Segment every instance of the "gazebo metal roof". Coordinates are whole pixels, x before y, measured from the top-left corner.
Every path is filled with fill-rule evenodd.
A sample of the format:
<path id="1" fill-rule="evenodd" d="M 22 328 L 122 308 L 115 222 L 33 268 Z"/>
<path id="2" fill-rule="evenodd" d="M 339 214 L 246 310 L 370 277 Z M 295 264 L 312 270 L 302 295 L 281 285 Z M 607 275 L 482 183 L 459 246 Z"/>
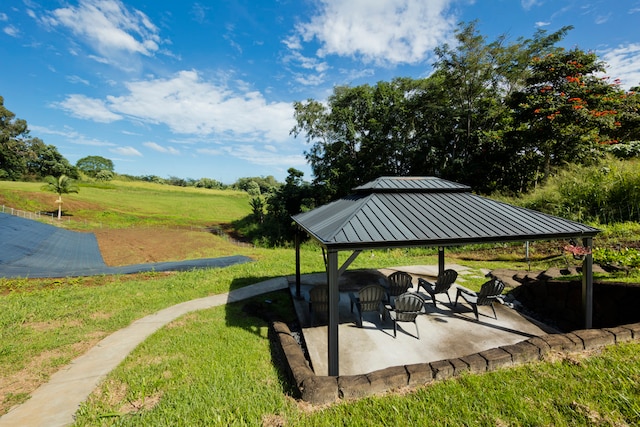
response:
<path id="1" fill-rule="evenodd" d="M 329 375 L 339 375 L 338 352 L 338 302 L 339 298 L 338 277 L 363 249 L 421 246 L 439 246 L 439 269 L 444 270 L 444 247 L 469 243 L 566 239 L 583 239 L 584 245 L 591 248 L 592 238 L 601 230 L 586 225 L 490 199 L 473 194 L 468 186 L 433 177 L 382 177 L 354 189 L 353 194 L 310 211 L 291 217 L 298 226 L 317 241 L 326 251 L 327 282 L 329 293 L 328 328 L 328 357 Z M 593 293 L 592 284 L 592 257 L 588 253 L 583 263 L 583 306 L 585 313 L 585 328 L 591 328 Z M 300 295 L 300 248 L 298 238 L 296 244 L 296 275 L 297 295 Z M 352 250 L 353 254 L 342 267 L 338 267 L 338 251 Z"/>
<path id="2" fill-rule="evenodd" d="M 297 224 L 324 247 L 340 249 L 359 249 L 418 246 L 449 246 L 469 243 L 541 240 L 592 237 L 601 231 L 593 227 L 472 194 L 470 187 L 433 177 L 383 177 L 355 189 L 354 194 L 307 212 L 292 217 Z"/>

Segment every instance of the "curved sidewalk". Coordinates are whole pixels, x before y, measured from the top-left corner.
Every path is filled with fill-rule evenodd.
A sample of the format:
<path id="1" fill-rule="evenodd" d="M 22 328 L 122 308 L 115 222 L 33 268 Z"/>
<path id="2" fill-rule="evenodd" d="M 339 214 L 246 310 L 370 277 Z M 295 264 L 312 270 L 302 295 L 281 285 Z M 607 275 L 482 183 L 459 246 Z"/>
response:
<path id="1" fill-rule="evenodd" d="M 150 335 L 168 323 L 187 313 L 235 302 L 266 293 L 288 288 L 287 278 L 280 277 L 231 291 L 231 292 L 189 301 L 172 306 L 138 320 L 105 338 L 83 355 L 73 360 L 70 364 L 51 376 L 50 380 L 33 392 L 30 399 L 24 403 L 11 409 L 8 413 L 0 417 L 0 427 L 34 427 L 39 426 L 48 427 L 67 426 L 74 422 L 73 416 L 81 404 L 109 373 L 132 351 Z"/>

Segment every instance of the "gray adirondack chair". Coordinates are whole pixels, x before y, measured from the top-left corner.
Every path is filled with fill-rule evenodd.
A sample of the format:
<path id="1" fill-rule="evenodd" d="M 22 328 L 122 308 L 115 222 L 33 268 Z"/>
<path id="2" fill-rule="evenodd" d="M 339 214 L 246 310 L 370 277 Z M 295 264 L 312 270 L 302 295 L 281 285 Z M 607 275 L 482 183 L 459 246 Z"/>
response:
<path id="1" fill-rule="evenodd" d="M 418 291 L 422 287 L 431 297 L 434 306 L 437 304 L 436 295 L 442 293 L 446 294 L 451 305 L 451 299 L 448 293 L 450 288 L 457 278 L 458 274 L 454 269 L 446 269 L 438 277 L 435 283 L 429 282 L 423 278 L 419 278 L 418 283 Z"/>
<path id="2" fill-rule="evenodd" d="M 412 292 L 406 292 L 395 298 L 395 303 L 393 306 L 389 304 L 385 306 L 385 313 L 388 314 L 393 323 L 394 329 L 394 339 L 397 335 L 397 322 L 413 322 L 416 329 L 416 338 L 419 339 L 419 332 L 416 320 L 419 314 L 423 311 L 424 301 L 420 296 Z"/>
<path id="3" fill-rule="evenodd" d="M 476 320 L 479 320 L 478 306 L 490 306 L 493 312 L 494 317 L 497 321 L 497 317 L 493 303 L 497 301 L 504 289 L 505 285 L 501 280 L 495 278 L 484 283 L 479 292 L 474 292 L 464 288 L 458 287 L 454 306 L 456 306 L 460 296 L 471 306 L 475 314 Z"/>
<path id="4" fill-rule="evenodd" d="M 365 312 L 377 312 L 380 316 L 380 306 L 386 294 L 385 289 L 379 285 L 368 285 L 360 289 L 358 293 L 350 293 L 350 306 L 352 314 L 354 306 L 355 306 L 358 312 L 359 326 L 362 327 L 362 314 Z"/>
<path id="5" fill-rule="evenodd" d="M 412 287 L 412 276 L 408 273 L 401 271 L 397 271 L 388 276 L 387 301 L 392 303 L 391 298 L 396 297 L 406 292 L 410 288 Z"/>

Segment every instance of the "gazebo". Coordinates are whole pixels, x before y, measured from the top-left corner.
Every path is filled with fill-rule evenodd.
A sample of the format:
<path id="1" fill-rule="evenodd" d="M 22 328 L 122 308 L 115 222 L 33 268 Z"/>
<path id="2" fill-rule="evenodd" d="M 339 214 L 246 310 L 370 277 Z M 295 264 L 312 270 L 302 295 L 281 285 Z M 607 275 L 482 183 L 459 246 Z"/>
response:
<path id="1" fill-rule="evenodd" d="M 569 239 L 582 240 L 582 244 L 588 251 L 583 261 L 582 296 L 585 327 L 592 328 L 593 284 L 591 250 L 593 238 L 601 230 L 586 225 L 486 198 L 472 193 L 469 186 L 433 177 L 382 177 L 354 189 L 354 194 L 292 217 L 300 231 L 305 232 L 322 247 L 325 258 L 329 296 L 328 331 L 328 372 L 331 377 L 339 375 L 338 346 L 338 305 L 339 297 L 338 278 L 363 250 L 403 247 L 438 247 L 440 272 L 444 269 L 444 247 L 473 243 Z M 300 238 L 296 238 L 296 294 L 300 298 Z M 338 266 L 338 254 L 341 250 L 352 252 L 343 265 Z"/>

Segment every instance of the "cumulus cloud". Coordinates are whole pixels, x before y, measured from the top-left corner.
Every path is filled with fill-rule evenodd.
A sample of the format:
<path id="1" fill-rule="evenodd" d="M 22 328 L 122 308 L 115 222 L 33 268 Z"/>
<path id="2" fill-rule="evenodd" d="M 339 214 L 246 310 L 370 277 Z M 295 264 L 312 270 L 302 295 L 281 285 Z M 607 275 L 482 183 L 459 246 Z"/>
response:
<path id="1" fill-rule="evenodd" d="M 293 126 L 293 112 L 291 104 L 287 102 L 270 103 L 257 91 L 246 90 L 238 91 L 225 85 L 204 81 L 196 71 L 182 71 L 170 78 L 131 82 L 126 84 L 129 94 L 121 96 L 107 96 L 109 107 L 114 113 L 134 117 L 145 122 L 156 124 L 165 124 L 175 133 L 184 134 L 207 135 L 215 134 L 236 137 L 261 137 L 274 141 L 280 141 L 288 138 L 289 131 Z"/>
<path id="2" fill-rule="evenodd" d="M 158 51 L 160 40 L 158 29 L 143 12 L 135 9 L 129 9 L 119 0 L 80 0 L 77 7 L 70 5 L 66 7 L 53 10 L 47 17 L 43 18 L 43 22 L 54 27 L 60 26 L 69 29 L 78 37 L 82 39 L 102 55 L 107 56 L 112 53 L 119 52 L 137 53 L 149 56 Z"/>
<path id="3" fill-rule="evenodd" d="M 622 86 L 626 89 L 640 85 L 640 43 L 632 43 L 634 44 L 623 45 L 601 52 L 600 57 L 608 66 L 607 73 L 613 78 L 619 78 L 622 82 Z"/>
<path id="4" fill-rule="evenodd" d="M 158 78 L 125 83 L 128 93 L 121 96 L 107 96 L 105 100 L 92 98 L 78 94 L 69 95 L 65 100 L 55 105 L 76 117 L 101 122 L 108 123 L 128 117 L 146 123 L 158 125 L 165 125 L 173 132 L 179 134 L 204 136 L 213 135 L 236 140 L 255 138 L 278 142 L 289 139 L 289 131 L 294 125 L 293 108 L 289 102 L 268 102 L 261 93 L 251 89 L 241 81 L 234 87 L 203 80 L 197 71 L 182 71 L 169 78 Z"/>
<path id="5" fill-rule="evenodd" d="M 59 103 L 53 104 L 54 107 L 60 108 L 66 111 L 76 118 L 93 120 L 94 122 L 109 123 L 122 119 L 122 116 L 111 111 L 102 100 L 91 98 L 81 94 L 73 94 L 68 96 L 65 100 Z"/>
<path id="6" fill-rule="evenodd" d="M 340 0 L 319 0 L 319 13 L 311 18 L 308 22 L 299 24 L 296 28 L 296 37 L 289 37 L 284 43 L 291 49 L 296 49 L 304 43 L 317 41 L 320 47 L 317 53 L 320 57 L 335 55 L 347 57 L 359 57 L 365 61 L 386 64 L 414 64 L 424 60 L 433 49 L 448 38 L 457 23 L 457 19 L 450 11 L 450 6 L 457 0 L 395 0 L 381 1 L 359 0 L 346 1 Z"/>

